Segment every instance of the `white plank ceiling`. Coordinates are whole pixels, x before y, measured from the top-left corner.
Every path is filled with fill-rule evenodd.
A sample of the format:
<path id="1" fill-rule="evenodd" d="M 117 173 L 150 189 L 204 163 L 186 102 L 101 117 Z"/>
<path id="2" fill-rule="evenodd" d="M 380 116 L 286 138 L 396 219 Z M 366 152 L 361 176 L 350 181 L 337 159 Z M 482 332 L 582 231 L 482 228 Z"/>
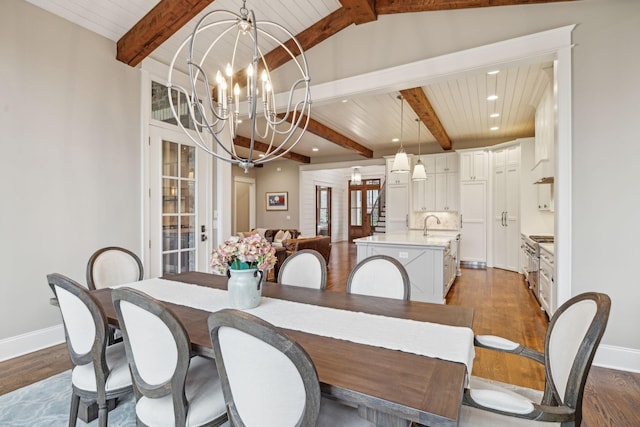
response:
<path id="1" fill-rule="evenodd" d="M 491 75 L 484 73 L 452 79 L 422 87 L 454 146 L 472 147 L 533 135 L 535 106 L 540 99 L 550 64 L 544 63 L 501 69 L 498 74 Z M 312 118 L 378 153 L 389 154 L 397 149 L 399 142 L 392 142 L 392 138 L 400 138 L 400 102 L 397 98 L 398 92 L 343 100 L 337 104 L 312 106 Z M 26 0 L 35 5 L 114 41 L 118 40 L 157 4 L 159 0 Z M 254 10 L 258 20 L 272 20 L 297 34 L 342 6 L 337 0 L 271 0 L 250 2 L 250 8 Z M 191 32 L 197 22 L 204 14 L 215 9 L 238 10 L 241 3 L 237 0 L 216 0 L 150 55 L 154 60 L 169 64 L 179 46 Z M 353 153 L 308 133 L 294 151 L 310 157 L 340 156 Z M 402 141 L 408 152 L 417 152 L 418 136 L 416 114 L 405 102 Z M 420 133 L 423 153 L 443 151 L 423 124 Z M 499 96 L 494 102 L 486 100 L 491 93 Z M 496 112 L 498 117 L 489 117 Z"/>

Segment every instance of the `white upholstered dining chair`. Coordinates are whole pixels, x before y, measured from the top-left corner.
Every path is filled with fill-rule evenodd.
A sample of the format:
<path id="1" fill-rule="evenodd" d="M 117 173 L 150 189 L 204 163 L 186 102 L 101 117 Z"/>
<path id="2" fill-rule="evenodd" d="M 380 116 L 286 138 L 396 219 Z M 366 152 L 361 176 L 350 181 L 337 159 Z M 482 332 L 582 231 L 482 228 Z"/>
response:
<path id="1" fill-rule="evenodd" d="M 135 385 L 136 399 L 136 416 L 139 424 L 157 427 L 168 426 L 220 426 L 227 421 L 226 410 L 220 382 L 214 360 L 198 356 L 191 357 L 191 344 L 184 326 L 172 313 L 166 305 L 148 295 L 133 289 L 124 287 L 112 290 L 112 298 L 123 334 L 127 357 Z"/>
<path id="2" fill-rule="evenodd" d="M 325 289 L 327 272 L 326 262 L 323 256 L 317 251 L 310 249 L 303 249 L 292 254 L 287 257 L 279 269 L 277 281 L 281 284 L 312 288 L 317 289 Z"/>
<path id="3" fill-rule="evenodd" d="M 98 422 L 101 427 L 108 426 L 108 401 L 125 395 L 132 392 L 132 381 L 128 366 L 123 343 L 107 346 L 108 329 L 105 314 L 99 305 L 85 288 L 76 282 L 62 275 L 54 273 L 47 276 L 48 282 L 56 297 L 62 315 L 67 346 L 72 365 L 72 395 L 69 422 L 70 427 L 76 426 L 80 400 L 89 405 L 95 401 L 98 406 Z"/>
<path id="4" fill-rule="evenodd" d="M 358 410 L 321 396 L 317 373 L 312 360 L 303 348 L 269 323 L 250 314 L 237 310 L 226 309 L 210 314 L 208 322 L 210 333 L 231 425 L 245 427 L 287 427 L 300 426 L 353 427 L 357 426 L 370 427 L 374 425 L 358 415 Z"/>
<path id="5" fill-rule="evenodd" d="M 102 248 L 92 254 L 87 264 L 86 273 L 87 287 L 92 290 L 100 289 L 123 284 L 143 280 L 144 272 L 143 266 L 138 256 L 125 248 L 111 246 Z M 121 340 L 121 333 L 116 327 L 109 325 L 108 346 Z"/>
<path id="6" fill-rule="evenodd" d="M 348 293 L 390 298 L 410 300 L 410 282 L 408 274 L 403 265 L 397 260 L 391 257 L 384 255 L 375 255 L 364 259 L 356 265 L 349 275 L 347 282 L 346 292 Z"/>
<path id="7" fill-rule="evenodd" d="M 513 385 L 472 377 L 469 389 L 465 390 L 463 406 L 461 412 L 460 426 L 486 427 L 515 426 L 580 426 L 582 418 L 582 403 L 584 388 L 594 355 L 607 325 L 611 302 L 607 295 L 599 293 L 585 293 L 572 298 L 563 304 L 553 315 L 547 331 L 544 354 L 510 341 L 496 336 L 476 336 L 476 346 L 520 355 L 545 365 L 545 391 L 539 391 Z"/>
<path id="8" fill-rule="evenodd" d="M 138 256 L 134 253 L 124 248 L 112 246 L 102 248 L 93 253 L 88 262 L 86 272 L 86 278 L 88 287 L 93 290 L 142 280 L 144 276 L 144 271 L 143 266 Z"/>

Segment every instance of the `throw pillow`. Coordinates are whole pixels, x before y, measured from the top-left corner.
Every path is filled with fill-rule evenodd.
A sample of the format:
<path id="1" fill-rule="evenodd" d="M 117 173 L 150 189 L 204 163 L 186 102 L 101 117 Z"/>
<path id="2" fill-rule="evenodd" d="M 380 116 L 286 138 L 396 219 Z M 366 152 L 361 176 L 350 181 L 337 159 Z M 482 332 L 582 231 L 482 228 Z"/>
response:
<path id="1" fill-rule="evenodd" d="M 286 233 L 282 230 L 279 230 L 274 237 L 273 242 L 276 243 L 282 243 L 283 238 L 285 234 Z"/>

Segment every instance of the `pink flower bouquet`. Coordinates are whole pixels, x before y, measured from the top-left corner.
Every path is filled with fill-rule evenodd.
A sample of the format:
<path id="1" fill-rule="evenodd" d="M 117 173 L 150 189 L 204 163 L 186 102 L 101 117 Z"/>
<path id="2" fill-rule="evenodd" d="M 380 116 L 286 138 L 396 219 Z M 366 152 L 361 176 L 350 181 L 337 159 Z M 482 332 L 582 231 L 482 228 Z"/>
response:
<path id="1" fill-rule="evenodd" d="M 242 238 L 234 236 L 227 240 L 211 253 L 211 258 L 210 265 L 215 273 L 225 275 L 229 269 L 238 270 L 242 270 L 256 268 L 263 271 L 273 268 L 276 262 L 275 250 L 267 240 L 257 234 Z"/>

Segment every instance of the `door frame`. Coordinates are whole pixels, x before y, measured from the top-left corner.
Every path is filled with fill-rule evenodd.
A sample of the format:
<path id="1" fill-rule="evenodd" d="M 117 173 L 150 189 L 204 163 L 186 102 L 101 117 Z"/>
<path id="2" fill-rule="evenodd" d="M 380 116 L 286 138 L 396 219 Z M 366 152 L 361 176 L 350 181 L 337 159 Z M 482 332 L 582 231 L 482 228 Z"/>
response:
<path id="1" fill-rule="evenodd" d="M 164 123 L 159 124 L 155 122 L 148 125 L 148 141 L 145 152 L 144 182 L 145 182 L 144 222 L 145 243 L 143 248 L 144 258 L 143 263 L 147 277 L 157 277 L 162 275 L 162 244 L 161 222 L 156 214 L 161 211 L 160 201 L 162 188 L 161 175 L 151 176 L 157 171 L 151 163 L 160 161 L 161 155 L 161 148 L 156 152 L 152 149 L 153 143 L 160 143 L 165 140 L 184 145 L 195 146 L 191 140 L 178 128 Z M 212 223 L 212 163 L 210 157 L 196 146 L 196 167 L 199 172 L 199 176 L 197 180 L 196 199 L 196 236 L 197 250 L 196 267 L 197 271 L 208 271 L 208 259 L 212 249 L 213 234 Z M 152 196 L 155 192 L 159 192 L 160 196 L 156 201 Z M 206 238 L 204 242 L 201 238 L 203 234 Z M 201 226 L 206 226 L 203 233 Z M 151 244 L 156 241 L 155 247 Z"/>
<path id="2" fill-rule="evenodd" d="M 234 184 L 233 203 L 233 210 L 232 229 L 236 231 L 249 231 L 256 228 L 256 181 L 254 178 L 250 178 L 239 176 L 234 176 L 233 179 Z M 237 230 L 237 184 L 239 182 L 249 184 L 249 230 Z"/>
<path id="3" fill-rule="evenodd" d="M 316 215 L 315 223 L 316 235 L 318 235 L 319 213 L 319 201 L 320 193 L 323 189 L 327 191 L 328 197 L 328 215 L 327 234 L 328 238 L 332 236 L 332 187 L 324 185 L 316 185 L 315 210 Z"/>

